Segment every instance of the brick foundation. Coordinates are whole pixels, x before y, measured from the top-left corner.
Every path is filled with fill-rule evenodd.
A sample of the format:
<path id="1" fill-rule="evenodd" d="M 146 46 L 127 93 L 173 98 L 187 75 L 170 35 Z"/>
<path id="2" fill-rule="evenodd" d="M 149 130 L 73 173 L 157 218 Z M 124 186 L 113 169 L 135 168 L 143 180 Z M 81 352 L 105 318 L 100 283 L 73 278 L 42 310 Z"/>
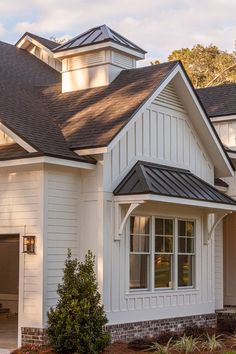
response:
<path id="1" fill-rule="evenodd" d="M 192 326 L 216 328 L 217 324 L 217 318 L 215 313 L 211 314 L 208 314 L 184 317 L 173 318 L 169 319 L 146 321 L 139 322 L 120 324 L 107 326 L 107 329 L 110 331 L 113 342 L 118 341 L 124 341 L 128 342 L 134 339 L 145 337 L 156 337 L 162 333 L 171 332 L 182 334 L 185 328 Z"/>
<path id="2" fill-rule="evenodd" d="M 217 311 L 217 328 L 221 331 L 232 332 L 233 334 L 236 330 L 236 311 L 235 307 L 231 308 L 229 307 L 221 311 Z"/>
<path id="3" fill-rule="evenodd" d="M 139 322 L 110 325 L 106 326 L 110 333 L 112 338 L 112 342 L 119 341 L 124 341 L 128 342 L 134 339 L 145 337 L 154 337 L 167 332 L 183 333 L 185 328 L 192 326 L 205 327 L 209 327 L 216 328 L 217 322 L 217 317 L 215 313 L 211 314 L 191 316 L 159 320 L 145 321 Z M 24 327 L 22 330 L 22 345 L 30 344 L 43 345 L 47 343 L 46 334 L 45 329 Z"/>
<path id="4" fill-rule="evenodd" d="M 21 329 L 22 341 L 22 346 L 30 344 L 40 345 L 44 345 L 47 343 L 46 336 L 46 331 L 45 329 L 37 328 L 22 327 Z"/>

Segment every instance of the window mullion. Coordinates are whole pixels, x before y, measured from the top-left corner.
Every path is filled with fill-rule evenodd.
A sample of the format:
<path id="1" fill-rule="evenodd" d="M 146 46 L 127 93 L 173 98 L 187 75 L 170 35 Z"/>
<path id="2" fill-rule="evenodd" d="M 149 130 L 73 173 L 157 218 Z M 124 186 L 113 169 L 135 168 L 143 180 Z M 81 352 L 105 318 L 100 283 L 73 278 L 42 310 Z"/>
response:
<path id="1" fill-rule="evenodd" d="M 174 243 L 173 266 L 173 289 L 176 290 L 178 289 L 178 220 L 176 217 L 174 220 Z"/>
<path id="2" fill-rule="evenodd" d="M 151 222 L 150 245 L 150 290 L 153 291 L 154 291 L 154 263 L 155 245 L 155 217 L 151 217 Z"/>

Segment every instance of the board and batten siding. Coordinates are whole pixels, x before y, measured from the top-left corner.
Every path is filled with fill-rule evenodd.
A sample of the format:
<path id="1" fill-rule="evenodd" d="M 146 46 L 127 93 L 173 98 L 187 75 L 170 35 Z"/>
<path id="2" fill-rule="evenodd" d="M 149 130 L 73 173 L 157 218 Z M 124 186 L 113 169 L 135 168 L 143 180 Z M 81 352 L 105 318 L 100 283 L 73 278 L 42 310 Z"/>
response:
<path id="1" fill-rule="evenodd" d="M 42 220 L 43 172 L 40 170 L 28 170 L 26 166 L 24 171 L 17 169 L 7 172 L 1 171 L 0 178 L 0 189 L 1 193 L 0 204 L 0 234 L 19 234 L 20 257 L 19 262 L 20 271 L 19 286 L 19 327 L 27 326 L 28 327 L 42 327 L 42 293 L 43 289 L 42 282 L 43 266 L 42 262 L 43 256 L 42 252 L 43 236 Z M 36 235 L 36 254 L 32 255 L 22 254 L 22 235 Z"/>
<path id="2" fill-rule="evenodd" d="M 188 169 L 193 173 L 211 184 L 214 184 L 214 166 L 200 138 L 191 124 L 191 120 L 184 108 L 172 85 L 170 83 L 144 112 L 128 128 L 108 153 L 104 155 L 104 179 L 105 189 L 108 193 L 105 198 L 106 221 L 104 231 L 104 303 L 110 323 L 119 323 L 184 316 L 207 313 L 213 313 L 215 309 L 215 242 L 213 237 L 206 246 L 204 242 L 203 211 L 198 208 L 192 208 L 154 203 L 146 203 L 136 209 L 134 213 L 142 215 L 152 215 L 170 217 L 192 218 L 196 220 L 197 229 L 196 242 L 196 287 L 187 289 L 148 291 L 129 291 L 128 279 L 129 265 L 127 242 L 129 235 L 129 222 L 120 241 L 114 241 L 114 226 L 113 221 L 114 211 L 113 196 L 112 192 L 138 160 L 150 161 L 156 163 Z"/>
<path id="3" fill-rule="evenodd" d="M 106 185 L 110 185 L 111 191 L 122 179 L 137 160 L 151 161 L 156 163 L 188 169 L 196 175 L 210 183 L 214 182 L 214 170 L 213 165 L 202 143 L 200 138 L 194 130 L 190 120 L 172 85 L 170 83 L 138 119 L 134 122 L 106 156 L 106 179 L 107 177 Z"/>
<path id="4" fill-rule="evenodd" d="M 77 256 L 78 254 L 79 215 L 78 204 L 80 185 L 80 179 L 78 173 L 70 169 L 51 168 L 45 171 L 45 239 L 46 237 L 44 250 L 45 256 L 45 292 L 46 296 L 45 303 L 45 321 L 46 319 L 46 313 L 49 309 L 51 307 L 55 306 L 58 298 L 57 293 L 57 286 L 62 280 L 63 270 L 68 248 L 70 248 L 73 256 Z"/>

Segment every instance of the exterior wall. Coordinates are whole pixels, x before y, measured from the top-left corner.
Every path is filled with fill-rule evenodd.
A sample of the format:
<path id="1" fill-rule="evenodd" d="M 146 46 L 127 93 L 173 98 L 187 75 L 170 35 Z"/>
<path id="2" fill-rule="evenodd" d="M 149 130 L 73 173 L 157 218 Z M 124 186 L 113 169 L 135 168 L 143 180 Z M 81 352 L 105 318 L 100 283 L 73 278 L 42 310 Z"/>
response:
<path id="1" fill-rule="evenodd" d="M 114 241 L 114 225 L 113 221 L 114 213 L 113 190 L 121 181 L 137 160 L 143 160 L 187 169 L 208 182 L 213 184 L 214 178 L 214 167 L 199 137 L 196 133 L 186 112 L 171 84 L 169 84 L 147 110 L 129 128 L 122 137 L 104 157 L 104 188 L 106 192 L 104 203 L 106 219 L 104 233 L 104 302 L 110 324 L 117 324 L 195 315 L 210 314 L 215 311 L 215 245 L 214 236 L 206 246 L 204 243 L 204 225 L 203 221 L 204 211 L 198 208 L 190 208 L 153 203 L 148 203 L 136 209 L 135 213 L 143 215 L 173 216 L 186 218 L 190 217 L 196 219 L 197 230 L 196 249 L 196 287 L 192 289 L 164 290 L 154 291 L 130 292 L 127 283 L 128 264 L 127 247 L 126 242 L 129 234 L 126 230 L 120 241 Z"/>
<path id="2" fill-rule="evenodd" d="M 129 291 L 128 284 L 128 254 L 127 239 L 129 235 L 128 229 L 129 225 L 127 225 L 127 231 L 122 237 L 120 241 L 114 241 L 108 232 L 105 243 L 107 252 L 104 257 L 106 264 L 105 268 L 108 274 L 104 278 L 104 301 L 110 324 L 126 323 L 150 320 L 156 320 L 175 317 L 198 315 L 205 313 L 213 313 L 215 309 L 215 293 L 214 289 L 215 285 L 214 272 L 214 237 L 209 241 L 208 245 L 204 245 L 203 222 L 203 214 L 199 209 L 177 206 L 163 205 L 161 206 L 155 203 L 149 203 L 138 208 L 134 213 L 138 215 L 150 215 L 178 217 L 196 219 L 196 276 L 194 288 L 173 290 L 135 291 Z M 108 267 L 108 261 L 110 261 L 110 267 Z"/>
<path id="3" fill-rule="evenodd" d="M 78 256 L 79 240 L 79 213 L 78 209 L 79 203 L 80 180 L 79 175 L 75 170 L 63 168 L 50 167 L 45 170 L 45 204 L 44 208 L 45 222 L 44 227 L 45 239 L 44 256 L 45 260 L 44 267 L 44 292 L 45 296 L 44 315 L 44 321 L 46 324 L 47 316 L 47 311 L 57 303 L 57 285 L 62 281 L 62 272 L 69 247 L 72 252 L 72 256 Z"/>
<path id="4" fill-rule="evenodd" d="M 222 309 L 224 306 L 223 291 L 223 222 L 220 222 L 215 231 L 215 297 L 216 309 Z"/>
<path id="5" fill-rule="evenodd" d="M 96 51 L 80 54 L 67 58 L 63 58 L 62 63 L 63 63 L 62 70 L 62 92 L 68 92 L 83 89 L 102 86 L 110 84 L 123 69 L 130 69 L 136 67 L 136 62 L 134 57 L 128 54 L 123 53 L 116 50 L 105 49 L 101 49 Z"/>
<path id="6" fill-rule="evenodd" d="M 106 157 L 106 186 L 110 186 L 111 192 L 124 177 L 137 160 L 143 160 L 188 169 L 195 174 L 210 183 L 214 183 L 214 170 L 213 165 L 200 139 L 195 132 L 188 116 L 184 109 L 171 84 L 169 84 L 158 98 L 151 105 L 137 120 L 116 144 Z"/>
<path id="7" fill-rule="evenodd" d="M 225 120 L 218 122 L 214 122 L 214 126 L 223 144 L 228 147 L 232 149 L 235 149 L 236 147 L 236 119 L 231 119 L 229 120 Z"/>
<path id="8" fill-rule="evenodd" d="M 233 214 L 226 216 L 224 220 L 224 241 L 223 245 L 224 253 L 224 305 L 236 306 L 236 271 L 235 273 L 236 265 L 236 256 L 235 258 L 236 250 L 236 239 L 235 235 L 236 225 L 236 215 L 234 212 Z"/>
<path id="9" fill-rule="evenodd" d="M 42 250 L 43 246 L 43 236 L 42 221 L 43 175 L 42 170 L 38 169 L 31 170 L 26 167 L 23 170 L 11 168 L 11 171 L 2 169 L 0 175 L 0 188 L 1 192 L 0 205 L 0 234 L 19 234 L 20 238 L 20 256 L 19 265 L 20 269 L 19 290 L 19 334 L 22 326 L 33 327 L 42 327 L 42 295 L 43 289 L 42 282 L 43 254 Z M 36 235 L 36 254 L 32 255 L 22 254 L 22 235 Z"/>
<path id="10" fill-rule="evenodd" d="M 30 53 L 34 55 L 41 60 L 56 70 L 60 72 L 61 72 L 62 68 L 62 64 L 58 59 L 54 59 L 53 57 L 53 53 L 50 51 L 49 50 L 47 51 L 35 45 L 31 45 L 28 50 L 29 50 Z"/>

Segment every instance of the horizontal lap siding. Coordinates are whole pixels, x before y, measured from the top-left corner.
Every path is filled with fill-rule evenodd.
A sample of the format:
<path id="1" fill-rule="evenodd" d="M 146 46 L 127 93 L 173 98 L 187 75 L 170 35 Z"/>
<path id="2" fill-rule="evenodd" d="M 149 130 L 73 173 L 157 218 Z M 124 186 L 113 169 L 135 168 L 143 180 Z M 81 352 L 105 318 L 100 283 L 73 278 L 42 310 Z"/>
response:
<path id="1" fill-rule="evenodd" d="M 78 229 L 78 207 L 79 185 L 79 176 L 76 174 L 69 171 L 52 170 L 47 172 L 46 195 L 46 215 L 47 251 L 47 269 L 46 292 L 47 296 L 46 303 L 46 310 L 48 311 L 50 307 L 55 305 L 57 300 L 57 285 L 61 282 L 63 270 L 68 248 L 70 248 L 74 256 L 77 256 Z"/>
<path id="2" fill-rule="evenodd" d="M 33 256 L 20 253 L 20 294 L 20 301 L 19 305 L 20 321 L 26 325 L 32 324 L 37 325 L 41 325 L 42 305 L 42 216 L 41 212 L 42 208 L 42 184 L 43 178 L 42 171 L 27 171 L 23 172 L 18 171 L 9 173 L 0 172 L 0 191 L 1 195 L 0 202 L 0 233 L 20 233 L 20 248 L 21 246 L 23 234 L 36 235 L 36 255 Z"/>

